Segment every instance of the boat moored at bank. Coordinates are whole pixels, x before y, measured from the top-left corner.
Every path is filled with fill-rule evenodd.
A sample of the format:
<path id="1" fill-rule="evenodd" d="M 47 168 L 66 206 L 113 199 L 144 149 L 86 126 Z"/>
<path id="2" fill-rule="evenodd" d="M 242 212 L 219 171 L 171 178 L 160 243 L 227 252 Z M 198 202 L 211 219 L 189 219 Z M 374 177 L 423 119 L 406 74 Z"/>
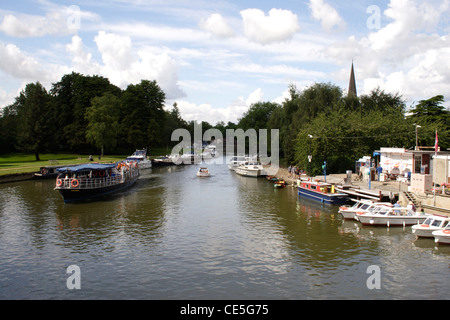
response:
<path id="1" fill-rule="evenodd" d="M 422 224 L 412 225 L 412 233 L 416 235 L 417 237 L 422 238 L 433 238 L 433 232 L 445 229 L 445 228 L 450 222 L 450 217 L 433 214 L 426 219 Z"/>
<path id="2" fill-rule="evenodd" d="M 355 216 L 355 219 L 359 221 L 362 225 L 369 226 L 385 226 L 389 227 L 394 226 L 410 226 L 423 223 L 427 218 L 430 214 L 427 214 L 416 212 L 408 208 L 400 207 L 387 207 L 381 208 L 375 212 L 371 212 L 360 214 Z"/>
<path id="3" fill-rule="evenodd" d="M 59 191 L 65 202 L 73 202 L 86 200 L 121 190 L 129 187 L 135 183 L 139 176 L 139 170 L 137 165 L 125 162 L 121 162 L 114 164 L 86 164 L 75 166 L 60 168 L 58 170 L 59 174 L 56 180 L 56 185 L 55 190 Z"/>
<path id="4" fill-rule="evenodd" d="M 306 181 L 300 180 L 297 187 L 298 191 L 298 195 L 301 197 L 308 198 L 314 200 L 319 201 L 323 203 L 334 205 L 342 205 L 348 202 L 348 195 L 340 192 L 335 188 L 335 185 L 329 183 L 317 181 Z"/>
<path id="5" fill-rule="evenodd" d="M 434 241 L 439 244 L 445 244 L 450 245 L 450 222 L 444 229 L 436 231 L 433 231 L 432 234 L 434 238 Z"/>

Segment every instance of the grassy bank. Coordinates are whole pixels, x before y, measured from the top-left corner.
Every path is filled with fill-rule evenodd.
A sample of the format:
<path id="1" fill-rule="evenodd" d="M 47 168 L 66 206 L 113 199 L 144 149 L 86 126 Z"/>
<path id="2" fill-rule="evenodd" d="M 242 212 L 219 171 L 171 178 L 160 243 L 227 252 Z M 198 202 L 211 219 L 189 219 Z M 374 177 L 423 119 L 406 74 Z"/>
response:
<path id="1" fill-rule="evenodd" d="M 0 175 L 4 175 L 26 173 L 39 172 L 40 167 L 54 165 L 75 165 L 89 162 L 88 155 L 62 154 L 40 154 L 40 161 L 36 161 L 34 154 L 28 154 L 14 153 L 12 154 L 8 154 L 0 155 Z M 103 163 L 115 162 L 118 161 L 123 160 L 127 157 L 123 155 L 106 155 L 99 161 L 98 156 L 94 157 L 94 161 Z"/>

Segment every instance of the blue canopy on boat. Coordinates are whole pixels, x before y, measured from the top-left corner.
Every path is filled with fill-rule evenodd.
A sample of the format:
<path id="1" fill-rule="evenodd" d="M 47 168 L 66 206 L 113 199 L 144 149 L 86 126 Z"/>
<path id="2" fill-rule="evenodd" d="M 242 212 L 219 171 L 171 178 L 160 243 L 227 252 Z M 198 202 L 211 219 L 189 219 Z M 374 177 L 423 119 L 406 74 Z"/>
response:
<path id="1" fill-rule="evenodd" d="M 76 172 L 92 170 L 105 170 L 114 168 L 117 164 L 108 164 L 88 163 L 90 164 L 85 164 L 74 166 L 65 167 L 59 168 L 56 170 L 59 172 L 68 172 L 68 171 L 72 172 Z"/>

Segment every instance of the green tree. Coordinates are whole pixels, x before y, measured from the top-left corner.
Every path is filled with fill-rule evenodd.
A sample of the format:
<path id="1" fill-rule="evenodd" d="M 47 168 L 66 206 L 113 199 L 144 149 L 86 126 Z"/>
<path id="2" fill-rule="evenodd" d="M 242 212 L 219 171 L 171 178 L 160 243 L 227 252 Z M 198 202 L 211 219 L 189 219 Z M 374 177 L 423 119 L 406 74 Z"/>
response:
<path id="1" fill-rule="evenodd" d="M 107 78 L 101 77 L 96 75 L 92 76 L 87 76 L 73 72 L 70 74 L 64 75 L 60 81 L 54 84 L 50 92 L 54 97 L 53 111 L 57 116 L 55 121 L 55 125 L 58 131 L 55 135 L 55 141 L 60 149 L 64 149 L 69 148 L 73 151 L 80 152 L 87 149 L 89 145 L 86 139 L 86 135 L 87 121 L 85 117 L 86 111 L 91 105 L 91 99 L 102 96 L 104 93 L 109 92 L 119 97 L 121 94 L 121 89 L 111 84 Z"/>
<path id="2" fill-rule="evenodd" d="M 419 145 L 426 146 L 434 146 L 436 130 L 438 132 L 439 140 L 439 146 L 443 149 L 450 148 L 450 111 L 443 105 L 445 101 L 443 95 L 438 95 L 429 99 L 420 101 L 415 107 L 411 108 L 408 119 L 412 125 L 420 125 L 418 131 Z"/>
<path id="3" fill-rule="evenodd" d="M 121 99 L 122 108 L 121 117 L 121 130 L 123 134 L 122 138 L 132 149 L 145 147 L 148 151 L 151 145 L 156 145 L 162 142 L 162 135 L 164 127 L 165 115 L 163 108 L 165 100 L 165 94 L 156 82 L 157 81 L 142 80 L 141 83 L 135 85 L 131 84 L 127 88 L 123 93 Z"/>
<path id="4" fill-rule="evenodd" d="M 86 111 L 85 118 L 88 123 L 86 130 L 86 138 L 88 142 L 94 144 L 96 147 L 101 149 L 101 158 L 104 154 L 104 148 L 112 148 L 116 147 L 119 124 L 120 99 L 108 91 L 107 93 L 100 97 L 96 97 L 91 100 L 91 106 Z"/>
<path id="5" fill-rule="evenodd" d="M 49 137 L 50 127 L 52 125 L 49 120 L 49 107 L 50 97 L 45 88 L 39 83 L 39 82 L 27 84 L 16 101 L 17 115 L 19 120 L 18 124 L 17 135 L 18 147 L 22 150 L 28 152 L 32 152 L 35 154 L 36 162 L 40 160 L 39 154 L 46 149 L 51 142 Z"/>

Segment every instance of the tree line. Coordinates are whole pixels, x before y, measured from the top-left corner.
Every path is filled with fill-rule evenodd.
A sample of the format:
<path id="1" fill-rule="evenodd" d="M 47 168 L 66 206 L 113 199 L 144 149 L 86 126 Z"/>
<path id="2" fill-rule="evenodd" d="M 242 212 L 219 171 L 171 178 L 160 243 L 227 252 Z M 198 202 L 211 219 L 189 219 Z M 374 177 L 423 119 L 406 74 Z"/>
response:
<path id="1" fill-rule="evenodd" d="M 383 146 L 413 148 L 415 144 L 415 126 L 419 126 L 419 145 L 433 147 L 436 129 L 439 134 L 439 146 L 443 149 L 449 148 L 450 112 L 443 106 L 444 97 L 440 95 L 419 102 L 408 111 L 401 95 L 387 93 L 378 88 L 364 96 L 345 95 L 341 88 L 330 83 L 317 83 L 303 90 L 298 90 L 293 84 L 289 85 L 289 97 L 280 104 L 272 102 L 260 102 L 253 104 L 237 123 L 220 121 L 214 125 L 202 122 L 202 131 L 212 128 L 219 129 L 225 138 L 227 129 L 279 129 L 280 155 L 285 165 L 295 165 L 306 170 L 311 174 L 319 174 L 322 170 L 323 161 L 327 161 L 327 172 L 343 172 L 354 167 L 355 161 L 364 155 L 368 155 Z M 67 152 L 81 154 L 128 154 L 139 148 L 165 147 L 167 151 L 177 143 L 170 140 L 174 129 L 185 128 L 193 135 L 195 122 L 183 120 L 175 102 L 171 110 L 164 110 L 165 94 L 156 81 L 145 80 L 122 89 L 110 83 L 109 79 L 99 76 L 88 76 L 73 72 L 64 76 L 47 91 L 39 82 L 27 84 L 13 104 L 2 109 L 0 120 L 0 153 L 17 152 L 33 152 L 39 161 L 39 153 Z M 307 156 L 312 156 L 310 163 Z"/>
<path id="2" fill-rule="evenodd" d="M 305 170 L 312 175 L 322 174 L 325 160 L 328 173 L 341 173 L 355 168 L 355 161 L 363 156 L 371 154 L 382 147 L 402 147 L 408 149 L 415 149 L 416 126 L 420 126 L 418 130 L 418 146 L 434 146 L 436 129 L 438 133 L 440 150 L 445 150 L 450 147 L 450 112 L 443 106 L 444 97 L 440 95 L 419 102 L 407 110 L 405 102 L 401 95 L 387 93 L 379 88 L 374 89 L 368 94 L 358 97 L 351 94 L 346 96 L 340 87 L 329 83 L 317 83 L 301 91 L 291 84 L 289 88 L 289 96 L 281 105 L 270 102 L 263 102 L 255 104 L 240 118 L 239 125 L 242 129 L 255 128 L 279 129 L 280 141 L 280 156 L 286 165 L 295 165 Z"/>

